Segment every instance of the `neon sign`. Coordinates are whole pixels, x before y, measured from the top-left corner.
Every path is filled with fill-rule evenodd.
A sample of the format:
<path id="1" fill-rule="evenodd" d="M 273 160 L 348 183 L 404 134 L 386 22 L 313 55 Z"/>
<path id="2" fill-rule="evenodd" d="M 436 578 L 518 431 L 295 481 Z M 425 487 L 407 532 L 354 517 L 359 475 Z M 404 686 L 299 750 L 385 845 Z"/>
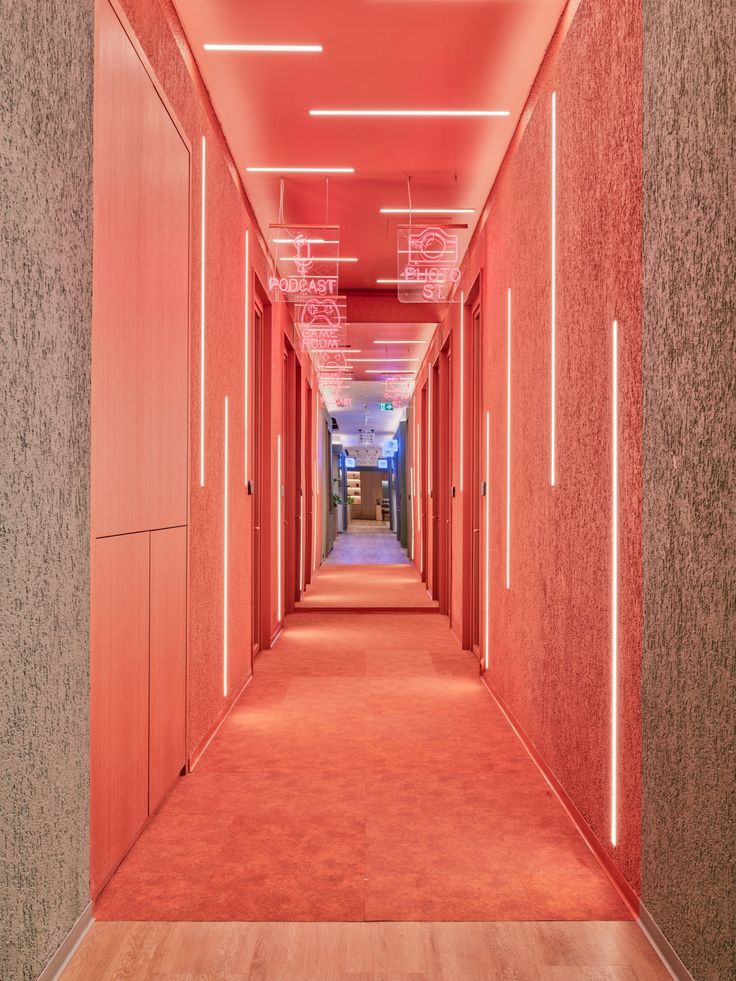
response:
<path id="1" fill-rule="evenodd" d="M 296 309 L 296 320 L 302 347 L 311 352 L 329 352 L 345 346 L 346 340 L 346 303 L 343 297 L 314 299 L 298 305 Z"/>
<path id="2" fill-rule="evenodd" d="M 276 267 L 269 277 L 269 288 L 276 298 L 294 301 L 335 297 L 338 293 L 338 262 L 339 226 L 323 226 L 315 227 L 278 225 L 269 226 L 279 232 L 275 239 L 278 244 L 275 259 Z"/>
<path id="3" fill-rule="evenodd" d="M 385 398 L 389 400 L 394 407 L 400 406 L 410 398 L 413 388 L 414 380 L 405 376 L 398 375 L 396 376 L 388 376 L 385 380 Z"/>
<path id="4" fill-rule="evenodd" d="M 436 225 L 428 226 L 402 225 L 397 229 L 398 299 L 406 303 L 429 302 L 447 302 L 454 287 L 461 279 L 459 239 L 458 234 Z"/>
<path id="5" fill-rule="evenodd" d="M 398 440 L 394 439 L 391 439 L 384 441 L 383 446 L 384 455 L 388 457 L 394 455 L 398 450 Z"/>

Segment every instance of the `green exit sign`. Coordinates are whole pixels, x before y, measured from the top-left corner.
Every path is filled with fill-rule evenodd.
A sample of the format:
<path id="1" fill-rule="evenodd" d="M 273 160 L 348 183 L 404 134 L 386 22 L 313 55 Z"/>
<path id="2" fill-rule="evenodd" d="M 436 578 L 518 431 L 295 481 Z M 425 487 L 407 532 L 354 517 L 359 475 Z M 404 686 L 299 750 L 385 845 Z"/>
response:
<path id="1" fill-rule="evenodd" d="M 387 411 L 392 411 L 394 408 L 393 403 L 389 402 L 383 402 L 379 404 L 380 410 Z"/>

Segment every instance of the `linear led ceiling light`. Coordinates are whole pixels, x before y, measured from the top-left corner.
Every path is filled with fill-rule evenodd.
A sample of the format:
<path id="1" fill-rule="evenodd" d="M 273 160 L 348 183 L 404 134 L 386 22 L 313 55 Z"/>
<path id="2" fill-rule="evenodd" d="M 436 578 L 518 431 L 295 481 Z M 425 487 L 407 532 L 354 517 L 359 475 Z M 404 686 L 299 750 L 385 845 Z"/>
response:
<path id="1" fill-rule="evenodd" d="M 501 117 L 507 117 L 511 114 L 508 110 L 448 109 L 311 109 L 309 112 L 310 116 L 330 117 L 365 117 L 424 118 L 430 117 L 441 118 Z"/>
<path id="2" fill-rule="evenodd" d="M 323 47 L 319 44 L 270 44 L 248 43 L 205 43 L 203 46 L 205 51 L 217 52 L 264 53 L 322 53 Z"/>
<path id="3" fill-rule="evenodd" d="M 300 244 L 311 244 L 338 245 L 340 244 L 339 240 L 327 240 L 315 238 L 316 239 L 301 239 Z M 275 238 L 271 240 L 275 244 L 286 244 L 284 245 L 294 244 L 296 240 L 295 238 Z"/>
<path id="4" fill-rule="evenodd" d="M 361 358 L 347 357 L 346 360 L 353 363 L 389 363 L 412 362 L 417 362 L 419 358 L 409 358 L 405 357 L 393 358 Z"/>
<path id="5" fill-rule="evenodd" d="M 354 174 L 356 170 L 352 167 L 301 167 L 297 166 L 277 167 L 269 166 L 267 167 L 246 167 L 246 172 L 257 173 L 277 173 L 281 174 L 294 173 L 317 174 Z"/>
<path id="6" fill-rule="evenodd" d="M 429 215 L 452 214 L 474 214 L 476 209 L 470 208 L 380 208 L 380 214 L 395 214 L 399 215 L 408 214 L 425 214 Z"/>
<path id="7" fill-rule="evenodd" d="M 427 343 L 426 340 L 408 339 L 406 340 L 374 340 L 373 344 L 380 345 L 413 345 L 419 344 L 423 345 Z"/>
<path id="8" fill-rule="evenodd" d="M 358 257 L 347 257 L 309 256 L 308 261 L 333 262 L 358 262 Z M 301 256 L 282 256 L 280 261 L 287 261 L 304 262 L 306 257 Z"/>
<path id="9" fill-rule="evenodd" d="M 366 369 L 364 373 L 371 374 L 387 374 L 391 375 L 398 374 L 408 374 L 415 375 L 416 371 L 413 369 L 392 369 L 389 368 L 385 369 Z"/>

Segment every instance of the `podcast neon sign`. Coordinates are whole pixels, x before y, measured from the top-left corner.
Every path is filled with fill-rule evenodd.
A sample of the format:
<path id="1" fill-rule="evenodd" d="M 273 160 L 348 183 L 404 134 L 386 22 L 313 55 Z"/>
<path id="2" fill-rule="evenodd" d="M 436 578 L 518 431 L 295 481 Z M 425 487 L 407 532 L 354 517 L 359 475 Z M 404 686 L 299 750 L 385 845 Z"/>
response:
<path id="1" fill-rule="evenodd" d="M 336 297 L 338 293 L 338 262 L 339 226 L 308 227 L 304 226 L 270 225 L 279 232 L 275 240 L 279 244 L 275 258 L 277 268 L 282 263 L 294 264 L 295 273 L 274 271 L 269 277 L 269 288 L 271 292 L 291 301 Z"/>
<path id="2" fill-rule="evenodd" d="M 270 276 L 269 281 L 269 288 L 274 292 L 278 291 L 293 298 L 307 296 L 336 296 L 338 292 L 338 283 L 337 276 L 313 276 L 309 277 L 289 276 L 284 277 Z"/>

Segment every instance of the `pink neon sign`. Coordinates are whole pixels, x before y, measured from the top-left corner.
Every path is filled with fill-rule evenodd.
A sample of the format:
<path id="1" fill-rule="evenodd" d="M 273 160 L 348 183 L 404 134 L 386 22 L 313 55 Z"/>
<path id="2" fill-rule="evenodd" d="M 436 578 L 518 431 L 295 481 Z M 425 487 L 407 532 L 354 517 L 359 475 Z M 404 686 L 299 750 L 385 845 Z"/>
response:
<path id="1" fill-rule="evenodd" d="M 278 233 L 275 237 L 277 244 L 275 259 L 276 268 L 269 277 L 269 288 L 276 298 L 294 301 L 334 297 L 338 295 L 339 226 L 291 226 L 279 224 L 269 226 Z"/>
<path id="2" fill-rule="evenodd" d="M 390 376 L 385 379 L 385 397 L 387 401 L 393 402 L 395 406 L 406 401 L 410 398 L 413 388 L 414 380 L 410 379 L 405 376 Z"/>
<path id="3" fill-rule="evenodd" d="M 295 311 L 295 318 L 303 349 L 312 352 L 328 352 L 344 346 L 346 342 L 346 303 L 344 297 L 330 298 L 314 299 L 298 305 Z"/>
<path id="4" fill-rule="evenodd" d="M 398 300 L 406 303 L 429 302 L 447 302 L 451 292 L 461 278 L 459 238 L 458 233 L 438 225 L 429 226 L 400 225 L 397 232 Z"/>

